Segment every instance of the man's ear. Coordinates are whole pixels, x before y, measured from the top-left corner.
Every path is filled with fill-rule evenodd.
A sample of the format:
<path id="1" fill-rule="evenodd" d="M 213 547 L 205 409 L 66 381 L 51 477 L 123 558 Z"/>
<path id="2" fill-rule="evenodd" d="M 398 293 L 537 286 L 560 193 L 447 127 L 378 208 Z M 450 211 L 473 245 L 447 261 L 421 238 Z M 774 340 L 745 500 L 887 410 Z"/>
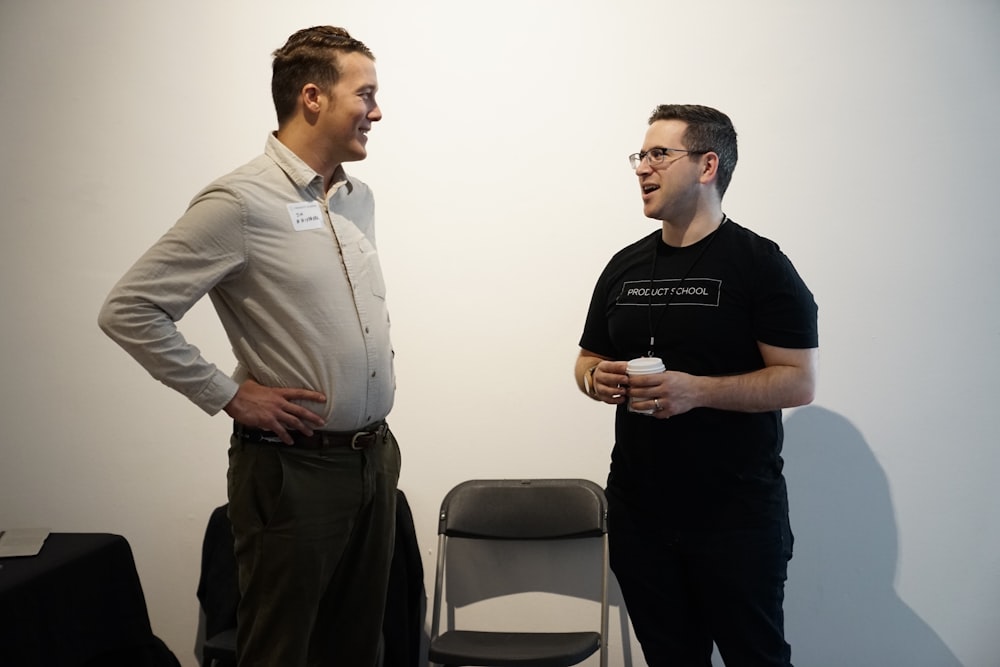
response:
<path id="1" fill-rule="evenodd" d="M 711 151 L 706 153 L 702 157 L 702 169 L 699 181 L 704 184 L 709 184 L 715 181 L 718 174 L 719 164 L 719 157 L 716 152 Z"/>
<path id="2" fill-rule="evenodd" d="M 321 107 L 320 99 L 322 92 L 316 84 L 308 83 L 302 89 L 300 96 L 304 111 L 315 114 L 319 112 Z"/>

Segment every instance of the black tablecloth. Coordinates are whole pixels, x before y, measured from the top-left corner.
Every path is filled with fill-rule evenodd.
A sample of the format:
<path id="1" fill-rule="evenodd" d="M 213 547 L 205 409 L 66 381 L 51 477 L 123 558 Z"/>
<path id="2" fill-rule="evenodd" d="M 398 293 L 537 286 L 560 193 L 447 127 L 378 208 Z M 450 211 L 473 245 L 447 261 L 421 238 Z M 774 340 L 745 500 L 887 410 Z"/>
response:
<path id="1" fill-rule="evenodd" d="M 51 667 L 178 664 L 176 659 L 152 633 L 144 596 L 128 541 L 119 535 L 55 533 L 49 536 L 39 554 L 32 557 L 0 558 L 0 665 L 15 667 Z"/>

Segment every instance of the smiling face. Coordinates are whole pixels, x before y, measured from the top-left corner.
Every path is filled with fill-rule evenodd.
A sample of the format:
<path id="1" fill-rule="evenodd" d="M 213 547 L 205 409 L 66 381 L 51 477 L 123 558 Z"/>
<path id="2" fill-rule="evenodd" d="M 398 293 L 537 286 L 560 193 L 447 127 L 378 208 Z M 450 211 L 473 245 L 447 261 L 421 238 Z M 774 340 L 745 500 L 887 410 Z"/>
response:
<path id="1" fill-rule="evenodd" d="M 327 158 L 335 164 L 361 160 L 366 157 L 367 134 L 373 123 L 381 119 L 382 115 L 375 98 L 378 87 L 374 61 L 362 53 L 353 52 L 338 55 L 340 77 L 328 92 L 319 94 L 320 110 L 316 120 L 317 127 L 327 148 Z"/>
<path id="2" fill-rule="evenodd" d="M 652 168 L 647 160 L 642 160 L 636 169 L 643 202 L 643 212 L 647 217 L 659 220 L 681 222 L 689 219 L 697 211 L 701 188 L 701 154 L 680 153 L 668 157 L 658 165 Z M 648 127 L 641 151 L 647 152 L 654 147 L 680 149 L 688 149 L 683 139 L 687 124 L 683 121 L 673 119 L 656 121 Z"/>

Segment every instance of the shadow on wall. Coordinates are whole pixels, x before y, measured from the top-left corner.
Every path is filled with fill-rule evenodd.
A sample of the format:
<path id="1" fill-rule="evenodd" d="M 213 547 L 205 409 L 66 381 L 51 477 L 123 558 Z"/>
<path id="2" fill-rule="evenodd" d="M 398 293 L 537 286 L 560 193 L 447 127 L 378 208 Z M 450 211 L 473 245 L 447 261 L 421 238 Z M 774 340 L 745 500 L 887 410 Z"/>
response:
<path id="1" fill-rule="evenodd" d="M 929 625 L 916 615 L 895 592 L 894 585 L 898 556 L 897 528 L 886 475 L 859 431 L 846 418 L 822 408 L 808 407 L 795 412 L 785 420 L 785 444 L 783 450 L 793 532 L 795 536 L 794 555 L 790 564 L 785 606 L 786 630 L 796 664 L 821 667 L 905 665 L 909 667 L 961 667 L 961 663 Z"/>

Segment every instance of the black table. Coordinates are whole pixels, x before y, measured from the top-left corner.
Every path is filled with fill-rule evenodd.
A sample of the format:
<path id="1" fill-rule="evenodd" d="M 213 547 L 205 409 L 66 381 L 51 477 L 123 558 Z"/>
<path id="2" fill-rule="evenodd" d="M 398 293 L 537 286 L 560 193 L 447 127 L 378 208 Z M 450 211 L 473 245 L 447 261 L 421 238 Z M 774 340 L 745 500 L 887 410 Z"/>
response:
<path id="1" fill-rule="evenodd" d="M 124 537 L 110 534 L 53 533 L 49 536 L 39 554 L 31 557 L 0 558 L 0 665 L 26 667 L 166 664 L 152 662 L 152 653 L 161 647 L 166 650 L 152 632 L 145 601 L 130 546 Z"/>

